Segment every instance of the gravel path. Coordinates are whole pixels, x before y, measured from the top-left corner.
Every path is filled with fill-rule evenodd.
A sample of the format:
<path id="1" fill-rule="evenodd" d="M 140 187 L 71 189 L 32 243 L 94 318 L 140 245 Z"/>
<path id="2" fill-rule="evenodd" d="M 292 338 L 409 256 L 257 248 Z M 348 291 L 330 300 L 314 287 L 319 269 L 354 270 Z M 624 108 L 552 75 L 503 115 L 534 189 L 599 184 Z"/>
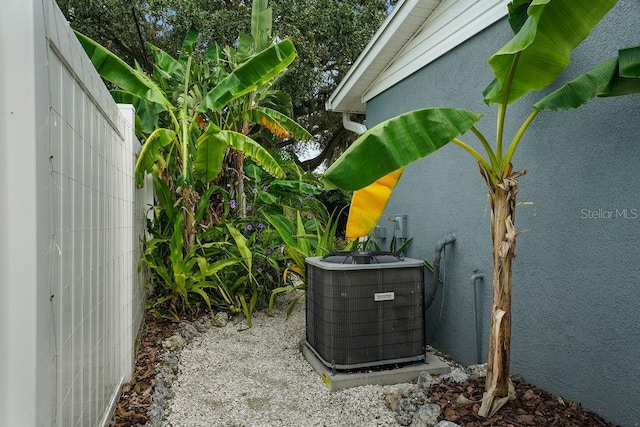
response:
<path id="1" fill-rule="evenodd" d="M 174 392 L 165 421 L 165 426 L 181 427 L 256 426 L 398 426 L 394 414 L 386 407 L 381 386 L 368 386 L 330 392 L 300 352 L 299 345 L 305 334 L 304 323 L 304 307 L 301 302 L 288 320 L 284 317 L 287 301 L 284 297 L 270 316 L 263 312 L 254 313 L 253 328 L 247 328 L 246 322 L 231 322 L 224 327 L 213 327 L 189 343 L 180 353 L 180 372 L 172 387 Z"/>
<path id="2" fill-rule="evenodd" d="M 171 386 L 156 387 L 156 394 L 173 398 L 162 404 L 157 422 L 149 424 L 166 427 L 300 427 L 315 426 L 338 427 L 362 427 L 412 425 L 460 426 L 448 421 L 436 421 L 443 416 L 463 425 L 566 425 L 567 419 L 574 419 L 573 425 L 612 425 L 597 415 L 582 409 L 579 404 L 567 401 L 521 381 L 516 381 L 517 400 L 508 404 L 491 419 L 479 419 L 476 414 L 477 407 L 453 404 L 461 394 L 480 400 L 484 384 L 485 366 L 476 365 L 465 368 L 451 363 L 451 373 L 434 378 L 421 375 L 416 384 L 400 384 L 396 386 L 368 386 L 330 392 L 300 352 L 299 346 L 305 335 L 304 305 L 299 303 L 289 320 L 285 320 L 284 312 L 292 295 L 286 295 L 279 302 L 271 317 L 261 311 L 254 314 L 253 327 L 249 329 L 241 316 L 223 327 L 212 327 L 197 335 L 193 327 L 195 337 L 183 348 L 178 357 L 171 353 L 170 372 L 156 375 L 156 381 L 161 376 L 174 378 Z M 387 401 L 397 412 L 390 411 L 385 404 L 385 392 Z"/>

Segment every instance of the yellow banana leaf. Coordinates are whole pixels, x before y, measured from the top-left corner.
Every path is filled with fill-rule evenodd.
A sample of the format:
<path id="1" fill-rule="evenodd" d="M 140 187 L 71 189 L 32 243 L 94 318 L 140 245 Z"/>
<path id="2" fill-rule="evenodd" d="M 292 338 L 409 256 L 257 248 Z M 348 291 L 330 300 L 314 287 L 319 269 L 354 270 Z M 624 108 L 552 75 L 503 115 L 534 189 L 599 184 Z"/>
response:
<path id="1" fill-rule="evenodd" d="M 347 224 L 346 233 L 347 240 L 352 240 L 359 237 L 363 237 L 370 233 L 377 223 L 381 216 L 391 196 L 392 192 L 401 176 L 403 172 L 404 168 L 400 168 L 382 177 L 368 186 L 354 192 L 352 197 Z"/>

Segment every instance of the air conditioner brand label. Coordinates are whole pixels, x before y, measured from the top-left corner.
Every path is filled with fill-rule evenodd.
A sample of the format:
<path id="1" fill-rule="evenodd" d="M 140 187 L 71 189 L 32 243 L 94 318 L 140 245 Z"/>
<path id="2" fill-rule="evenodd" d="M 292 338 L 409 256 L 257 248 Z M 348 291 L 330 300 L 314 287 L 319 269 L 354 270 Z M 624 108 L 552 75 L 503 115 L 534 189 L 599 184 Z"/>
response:
<path id="1" fill-rule="evenodd" d="M 382 292 L 378 293 L 374 293 L 374 301 L 387 301 L 394 300 L 395 296 L 394 292 Z"/>

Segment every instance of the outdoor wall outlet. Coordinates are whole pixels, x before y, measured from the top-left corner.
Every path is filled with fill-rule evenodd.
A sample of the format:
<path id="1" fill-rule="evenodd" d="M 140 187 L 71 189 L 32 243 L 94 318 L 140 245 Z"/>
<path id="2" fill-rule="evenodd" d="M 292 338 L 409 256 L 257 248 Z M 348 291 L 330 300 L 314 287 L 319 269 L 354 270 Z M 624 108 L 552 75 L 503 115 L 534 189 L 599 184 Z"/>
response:
<path id="1" fill-rule="evenodd" d="M 396 238 L 404 239 L 408 239 L 408 232 L 407 228 L 408 224 L 408 215 L 406 214 L 395 215 L 394 226 L 394 234 Z"/>

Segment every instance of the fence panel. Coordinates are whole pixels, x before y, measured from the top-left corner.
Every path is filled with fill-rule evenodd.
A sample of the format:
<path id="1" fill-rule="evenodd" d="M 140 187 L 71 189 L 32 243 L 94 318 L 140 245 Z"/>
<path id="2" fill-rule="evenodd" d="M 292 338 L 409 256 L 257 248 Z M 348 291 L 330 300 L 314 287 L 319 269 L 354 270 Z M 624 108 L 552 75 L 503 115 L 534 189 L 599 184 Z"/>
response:
<path id="1" fill-rule="evenodd" d="M 3 70 L 0 76 L 5 103 L 21 106 L 34 117 L 30 129 L 8 126 L 2 136 L 8 141 L 19 141 L 32 149 L 17 153 L 34 169 L 23 173 L 36 176 L 31 179 L 1 175 L 11 182 L 0 188 L 0 199 L 4 202 L 21 187 L 36 199 L 23 205 L 25 221 L 9 213 L 0 216 L 0 222 L 12 220 L 23 224 L 5 223 L 5 227 L 21 226 L 35 232 L 32 241 L 22 242 L 20 233 L 13 234 L 1 244 L 0 255 L 9 254 L 12 245 L 25 246 L 35 260 L 31 266 L 36 272 L 27 282 L 16 267 L 0 274 L 3 284 L 2 299 L 30 290 L 33 299 L 26 298 L 19 312 L 32 322 L 18 322 L 19 334 L 0 327 L 1 342 L 8 342 L 6 354 L 9 365 L 3 367 L 0 397 L 8 396 L 16 386 L 21 391 L 17 408 L 6 401 L 0 409 L 0 425 L 28 425 L 87 426 L 106 424 L 122 383 L 131 376 L 135 338 L 144 314 L 144 285 L 136 267 L 140 254 L 139 236 L 144 232 L 146 208 L 152 199 L 151 186 L 137 191 L 134 186 L 133 168 L 140 145 L 133 133 L 134 112 L 131 106 L 118 106 L 113 101 L 53 0 L 35 0 L 20 27 L 11 13 L 25 3 L 19 0 L 10 0 L 2 15 L 2 24 L 14 29 L 22 54 L 33 56 L 18 73 Z M 17 386 L 18 376 L 11 376 L 11 361 L 23 358 L 22 367 L 38 373 L 28 386 Z M 21 161 L 6 146 L 0 161 L 4 170 L 7 162 Z M 0 309 L 3 319 L 14 316 L 16 310 L 5 301 Z M 35 337 L 35 342 L 28 345 L 10 345 L 20 336 Z M 10 84 L 21 84 L 36 90 L 10 91 Z M 33 415 L 33 422 L 24 423 L 24 409 Z M 5 67 L 12 61 L 0 57 L 0 67 Z M 37 356 L 11 353 L 36 351 Z M 10 50 L 2 49 L 0 55 L 10 55 Z"/>

